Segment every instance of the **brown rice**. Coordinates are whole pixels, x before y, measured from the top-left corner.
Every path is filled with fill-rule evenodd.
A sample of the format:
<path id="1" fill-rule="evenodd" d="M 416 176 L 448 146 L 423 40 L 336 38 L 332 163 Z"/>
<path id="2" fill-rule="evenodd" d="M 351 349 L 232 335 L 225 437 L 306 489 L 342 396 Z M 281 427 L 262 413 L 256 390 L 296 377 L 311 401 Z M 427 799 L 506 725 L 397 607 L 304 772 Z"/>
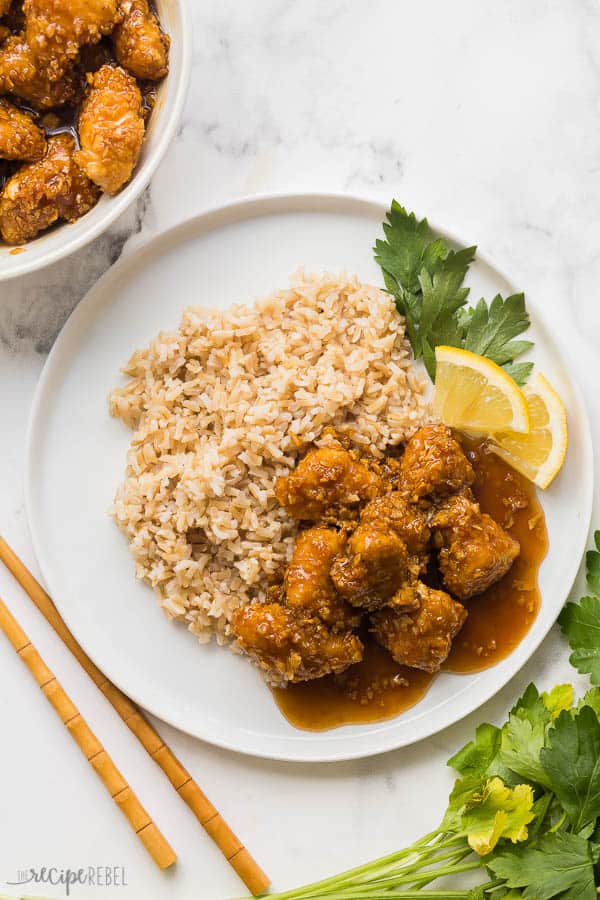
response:
<path id="1" fill-rule="evenodd" d="M 381 457 L 386 447 L 403 441 L 429 416 L 423 382 L 415 369 L 401 318 L 388 294 L 349 275 L 306 275 L 299 271 L 288 288 L 250 306 L 235 305 L 227 309 L 186 308 L 178 331 L 161 333 L 146 349 L 135 352 L 123 372 L 132 380 L 110 394 L 110 411 L 133 429 L 124 482 L 119 486 L 111 512 L 128 539 L 138 577 L 152 584 L 168 617 L 182 619 L 202 642 L 214 634 L 220 642 L 226 641 L 230 614 L 239 605 L 262 598 L 266 587 L 287 563 L 297 528 L 273 497 L 274 479 L 290 470 L 310 445 L 324 442 L 323 430 L 329 426 L 348 435 L 353 446 Z"/>

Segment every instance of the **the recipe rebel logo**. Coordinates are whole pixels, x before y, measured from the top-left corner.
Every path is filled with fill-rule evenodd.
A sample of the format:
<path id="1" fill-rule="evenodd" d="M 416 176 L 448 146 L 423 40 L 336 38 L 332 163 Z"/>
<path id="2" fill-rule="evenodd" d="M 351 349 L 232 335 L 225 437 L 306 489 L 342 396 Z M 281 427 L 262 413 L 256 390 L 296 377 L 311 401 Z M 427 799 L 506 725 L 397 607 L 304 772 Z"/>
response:
<path id="1" fill-rule="evenodd" d="M 14 879 L 5 883 L 9 886 L 38 885 L 48 885 L 54 888 L 61 888 L 68 898 L 71 894 L 72 890 L 77 887 L 120 888 L 128 885 L 124 866 L 91 866 L 74 868 L 51 866 L 44 866 L 39 868 L 31 867 L 18 870 Z"/>

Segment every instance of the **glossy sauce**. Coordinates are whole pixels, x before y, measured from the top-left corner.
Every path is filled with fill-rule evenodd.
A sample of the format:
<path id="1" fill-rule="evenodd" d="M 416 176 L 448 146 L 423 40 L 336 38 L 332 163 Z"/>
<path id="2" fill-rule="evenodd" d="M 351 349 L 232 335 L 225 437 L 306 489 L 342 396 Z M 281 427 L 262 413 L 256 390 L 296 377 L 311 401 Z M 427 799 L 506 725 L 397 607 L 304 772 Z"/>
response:
<path id="1" fill-rule="evenodd" d="M 547 552 L 548 544 L 544 515 L 532 485 L 487 449 L 485 443 L 465 442 L 464 446 L 477 474 L 473 489 L 482 508 L 520 542 L 521 553 L 506 576 L 487 591 L 463 604 L 469 609 L 469 617 L 456 639 L 444 670 L 467 675 L 491 667 L 510 654 L 526 635 L 534 621 L 541 603 L 537 582 L 539 567 Z M 297 728 L 318 731 L 346 725 L 380 721 L 391 718 L 416 704 L 424 695 L 435 676 L 399 665 L 366 633 L 361 636 L 365 644 L 364 660 L 340 675 L 273 689 L 275 700 L 286 719 Z"/>

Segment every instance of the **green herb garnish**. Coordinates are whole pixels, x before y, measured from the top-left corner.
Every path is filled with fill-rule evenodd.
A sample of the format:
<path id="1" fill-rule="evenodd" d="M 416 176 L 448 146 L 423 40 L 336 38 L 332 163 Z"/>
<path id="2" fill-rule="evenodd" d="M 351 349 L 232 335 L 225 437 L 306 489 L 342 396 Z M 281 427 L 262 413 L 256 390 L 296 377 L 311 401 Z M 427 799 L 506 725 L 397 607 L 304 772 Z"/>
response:
<path id="1" fill-rule="evenodd" d="M 586 557 L 587 577 L 588 585 L 591 589 L 591 594 L 581 599 L 580 604 L 567 603 L 558 620 L 563 632 L 568 638 L 572 651 L 570 662 L 581 674 L 589 674 L 592 684 L 600 686 L 600 531 L 596 531 L 594 537 L 596 550 L 588 551 Z"/>
<path id="2" fill-rule="evenodd" d="M 406 318 L 406 330 L 416 359 L 422 358 L 431 378 L 435 381 L 435 348 L 442 344 L 466 349 L 490 359 L 505 368 L 519 385 L 525 383 L 534 364 L 527 362 L 514 363 L 516 359 L 532 347 L 531 341 L 515 340 L 530 324 L 523 294 L 512 295 L 504 299 L 498 294 L 489 305 L 482 299 L 473 307 L 466 307 L 469 289 L 462 285 L 476 252 L 475 246 L 456 251 L 450 250 L 442 239 L 433 237 L 426 219 L 420 221 L 394 200 L 383 227 L 386 240 L 376 240 L 375 259 L 381 268 L 387 290 L 394 296 L 398 310 Z"/>
<path id="3" fill-rule="evenodd" d="M 522 894 L 516 893 L 513 897 L 522 897 L 526 900 L 545 900 L 559 896 L 564 900 L 597 900 L 594 875 L 595 850 L 585 837 L 575 834 L 558 832 L 545 834 L 534 846 L 502 851 L 488 864 L 492 873 L 500 877 L 508 888 L 526 888 Z"/>
<path id="4" fill-rule="evenodd" d="M 575 702 L 573 686 L 562 683 L 546 694 L 529 685 L 501 727 L 486 723 L 479 726 L 473 739 L 450 759 L 448 764 L 458 773 L 441 826 L 407 848 L 312 885 L 270 896 L 269 900 L 481 900 L 596 900 L 600 892 L 600 687 L 591 688 L 579 702 Z M 600 685 L 600 531 L 595 534 L 596 549 L 587 554 L 587 573 L 592 596 L 585 597 L 580 604 L 568 603 L 559 620 L 573 648 L 572 663 L 581 671 L 590 673 L 593 682 Z M 466 889 L 461 883 L 466 872 L 479 878 L 479 886 Z M 425 246 L 420 252 L 420 259 L 432 259 L 436 255 Z M 443 887 L 428 887 L 443 878 Z"/>

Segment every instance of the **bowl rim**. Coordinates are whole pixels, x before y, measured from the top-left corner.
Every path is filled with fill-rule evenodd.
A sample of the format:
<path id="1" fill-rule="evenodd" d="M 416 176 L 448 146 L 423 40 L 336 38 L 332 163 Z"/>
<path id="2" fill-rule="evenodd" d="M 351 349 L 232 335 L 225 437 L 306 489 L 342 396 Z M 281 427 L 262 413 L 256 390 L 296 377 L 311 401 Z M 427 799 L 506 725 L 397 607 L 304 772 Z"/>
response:
<path id="1" fill-rule="evenodd" d="M 109 228 L 143 192 L 153 177 L 168 149 L 179 125 L 190 84 L 193 55 L 193 32 L 191 10 L 188 0 L 173 0 L 179 10 L 180 22 L 178 38 L 181 48 L 179 79 L 160 135 L 151 156 L 144 160 L 128 185 L 114 197 L 110 197 L 102 216 L 94 224 L 84 225 L 73 238 L 42 252 L 38 255 L 27 257 L 26 251 L 27 245 L 12 248 L 19 256 L 11 257 L 12 265 L 0 266 L 0 282 L 11 280 L 45 268 L 69 256 L 90 243 Z M 85 222 L 85 215 L 77 223 L 61 223 L 61 231 Z"/>

